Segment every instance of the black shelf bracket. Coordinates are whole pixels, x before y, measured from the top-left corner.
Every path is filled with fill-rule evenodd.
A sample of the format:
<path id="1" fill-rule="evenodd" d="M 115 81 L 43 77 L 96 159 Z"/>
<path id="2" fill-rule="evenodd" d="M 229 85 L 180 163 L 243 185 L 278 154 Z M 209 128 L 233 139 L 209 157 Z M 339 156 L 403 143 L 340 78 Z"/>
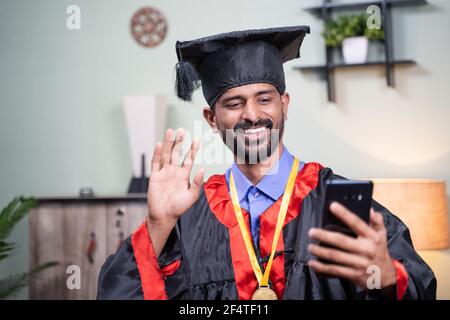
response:
<path id="1" fill-rule="evenodd" d="M 332 49 L 328 46 L 326 46 L 326 72 L 325 76 L 327 87 L 327 91 L 328 101 L 334 102 L 336 101 L 335 97 L 334 82 L 334 72 L 331 67 L 333 63 Z M 331 0 L 327 0 L 323 2 L 322 11 L 321 10 L 322 19 L 325 21 L 330 18 L 331 18 L 331 12 L 328 6 L 327 5 L 330 1 Z"/>
<path id="2" fill-rule="evenodd" d="M 384 43 L 385 54 L 386 66 L 386 73 L 387 85 L 390 87 L 394 87 L 394 81 L 392 59 L 392 55 L 393 51 L 392 46 L 392 25 L 391 10 L 390 4 L 388 4 L 387 0 L 383 0 L 381 4 L 382 22 L 383 27 L 385 36 Z"/>

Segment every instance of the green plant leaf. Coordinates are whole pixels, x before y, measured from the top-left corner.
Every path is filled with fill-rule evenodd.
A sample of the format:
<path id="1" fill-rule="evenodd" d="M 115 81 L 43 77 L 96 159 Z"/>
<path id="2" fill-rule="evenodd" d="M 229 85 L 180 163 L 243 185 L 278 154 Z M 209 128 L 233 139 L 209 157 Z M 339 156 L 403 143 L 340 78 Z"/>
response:
<path id="1" fill-rule="evenodd" d="M 17 294 L 20 289 L 26 286 L 28 277 L 28 273 L 23 273 L 16 275 L 10 276 L 4 279 L 0 280 L 0 300 L 10 298 Z"/>
<path id="2" fill-rule="evenodd" d="M 4 279 L 0 280 L 0 300 L 10 298 L 16 295 L 19 291 L 21 289 L 27 285 L 30 278 L 36 276 L 40 272 L 51 267 L 58 265 L 58 262 L 48 262 L 37 267 L 33 269 L 29 272 L 22 273 L 15 275 L 10 276 Z"/>
<path id="3" fill-rule="evenodd" d="M 2 241 L 0 243 L 0 260 L 1 260 L 9 256 L 10 256 L 10 254 L 15 248 L 16 247 L 14 243 L 10 243 Z"/>
<path id="4" fill-rule="evenodd" d="M 4 208 L 2 210 L 0 214 L 0 241 L 6 240 L 10 235 L 13 229 L 21 219 L 27 215 L 30 209 L 36 206 L 36 200 L 33 198 L 26 198 L 22 196 L 14 199 Z"/>
<path id="5" fill-rule="evenodd" d="M 346 15 L 341 15 L 334 19 L 329 19 L 325 21 L 325 27 L 322 33 L 327 46 L 336 47 L 341 45 L 343 40 L 348 37 L 365 36 L 370 40 L 384 40 L 384 29 L 367 29 L 367 22 L 368 16 L 365 12 L 360 14 Z"/>
<path id="6" fill-rule="evenodd" d="M 19 221 L 27 215 L 30 209 L 36 206 L 36 201 L 33 197 L 27 198 L 20 196 L 21 197 L 16 197 L 4 208 L 2 210 L 0 214 L 0 260 L 4 259 L 10 256 L 13 251 L 16 247 L 14 243 L 5 241 L 10 235 L 12 231 Z M 10 276 L 4 279 L 0 280 L 0 299 L 5 299 L 13 296 L 18 293 L 19 290 L 27 285 L 29 278 L 37 274 L 43 270 L 51 267 L 57 264 L 56 262 L 50 262 L 39 266 L 29 272 L 19 274 Z"/>

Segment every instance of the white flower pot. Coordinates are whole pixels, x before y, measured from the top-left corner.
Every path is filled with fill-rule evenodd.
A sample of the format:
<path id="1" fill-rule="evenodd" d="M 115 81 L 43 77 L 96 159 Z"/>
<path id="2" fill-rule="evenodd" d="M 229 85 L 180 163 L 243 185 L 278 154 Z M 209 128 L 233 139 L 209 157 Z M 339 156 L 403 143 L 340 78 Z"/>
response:
<path id="1" fill-rule="evenodd" d="M 364 63 L 367 61 L 368 41 L 367 37 L 361 36 L 353 37 L 345 38 L 342 43 L 342 48 L 343 56 L 345 63 L 350 64 Z"/>

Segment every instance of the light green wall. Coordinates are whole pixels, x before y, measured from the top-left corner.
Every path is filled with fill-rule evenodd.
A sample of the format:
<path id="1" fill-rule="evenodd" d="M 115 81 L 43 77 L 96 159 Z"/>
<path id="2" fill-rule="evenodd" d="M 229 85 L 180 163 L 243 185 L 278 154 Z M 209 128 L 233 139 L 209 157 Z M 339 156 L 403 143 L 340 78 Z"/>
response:
<path id="1" fill-rule="evenodd" d="M 268 0 L 182 1 L 55 0 L 0 0 L 0 205 L 4 206 L 15 194 L 48 195 L 76 194 L 80 186 L 91 186 L 99 193 L 124 193 L 132 171 L 121 101 L 123 95 L 155 93 L 169 96 L 170 109 L 167 126 L 192 128 L 194 120 L 201 120 L 201 109 L 205 104 L 200 93 L 196 93 L 193 105 L 180 102 L 173 95 L 173 69 L 176 59 L 174 44 L 176 40 L 185 40 L 221 32 L 250 28 L 303 24 L 311 25 L 312 32 L 305 40 L 301 59 L 285 64 L 287 88 L 292 97 L 285 139 L 289 149 L 303 160 L 320 162 L 349 177 L 394 177 L 439 178 L 450 182 L 450 130 L 448 126 L 450 118 L 450 68 L 449 57 L 450 2 L 434 0 L 427 6 L 398 9 L 394 11 L 395 57 L 416 59 L 419 66 L 396 68 L 395 75 L 397 85 L 395 89 L 385 87 L 384 68 L 368 68 L 339 71 L 335 76 L 338 104 L 327 103 L 325 84 L 315 74 L 304 74 L 293 70 L 292 66 L 300 64 L 315 64 L 323 62 L 324 52 L 320 34 L 322 22 L 302 11 L 300 7 L 322 2 L 289 0 L 278 2 Z M 166 39 L 158 48 L 146 49 L 138 46 L 130 36 L 129 21 L 134 11 L 145 5 L 151 5 L 161 10 L 169 20 L 169 31 Z M 27 266 L 27 225 L 24 221 L 12 236 L 22 247 L 17 255 L 0 265 L 0 277 L 10 273 L 25 270 Z M 450 298 L 448 275 L 445 266 L 449 263 L 448 252 L 427 255 L 442 283 L 439 289 L 439 297 Z M 66 9 L 72 3 L 81 7 L 82 20 L 81 31 L 66 30 Z M 226 164 L 208 166 L 208 175 L 224 171 Z"/>

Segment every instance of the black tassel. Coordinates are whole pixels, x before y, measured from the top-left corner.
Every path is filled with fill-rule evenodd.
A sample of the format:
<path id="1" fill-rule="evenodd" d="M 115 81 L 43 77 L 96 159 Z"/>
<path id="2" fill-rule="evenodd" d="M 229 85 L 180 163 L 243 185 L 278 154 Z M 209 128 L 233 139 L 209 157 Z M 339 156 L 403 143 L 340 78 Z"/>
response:
<path id="1" fill-rule="evenodd" d="M 194 90 L 200 87 L 200 80 L 197 72 L 192 64 L 186 61 L 181 61 L 176 64 L 176 82 L 175 84 L 177 96 L 181 99 L 185 101 L 192 101 L 192 94 Z"/>

